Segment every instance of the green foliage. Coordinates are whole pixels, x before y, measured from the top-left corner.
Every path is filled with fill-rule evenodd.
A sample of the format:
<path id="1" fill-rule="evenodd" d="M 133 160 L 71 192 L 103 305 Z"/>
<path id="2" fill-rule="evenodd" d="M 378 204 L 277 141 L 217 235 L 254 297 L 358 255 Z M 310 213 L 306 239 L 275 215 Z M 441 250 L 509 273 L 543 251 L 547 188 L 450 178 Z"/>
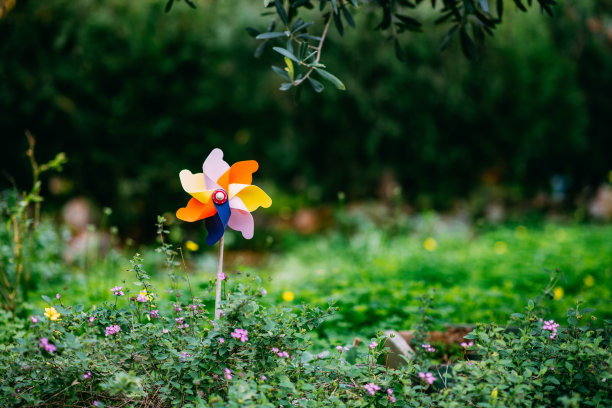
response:
<path id="1" fill-rule="evenodd" d="M 299 308 L 272 307 L 261 304 L 261 280 L 247 275 L 244 281 L 231 281 L 223 304 L 224 316 L 213 323 L 202 303 L 213 299 L 212 282 L 200 298 L 180 299 L 169 311 L 158 307 L 157 293 L 143 302 L 119 295 L 118 300 L 85 310 L 82 305 L 68 306 L 60 301 L 53 305 L 63 316 L 55 321 L 39 317 L 37 322 L 11 324 L 2 314 L 0 323 L 10 339 L 0 346 L 0 367 L 5 375 L 0 381 L 0 401 L 1 405 L 88 406 L 113 406 L 125 404 L 147 407 L 160 406 L 212 407 L 231 406 L 356 406 L 438 406 L 442 407 L 477 406 L 607 406 L 612 397 L 607 381 L 611 381 L 610 322 L 606 320 L 602 329 L 591 328 L 587 317 L 594 311 L 577 306 L 568 312 L 568 326 L 555 329 L 555 336 L 539 319 L 547 317 L 539 300 L 529 301 L 525 314 L 514 314 L 512 331 L 493 324 L 481 325 L 466 337 L 474 342 L 463 358 L 443 364 L 417 349 L 417 357 L 398 369 L 389 369 L 376 363 L 384 353 L 383 339 L 380 334 L 369 344 L 339 345 L 335 350 L 319 352 L 312 347 L 307 335 L 335 312 L 335 308 L 321 309 L 305 305 Z M 133 266 L 138 276 L 145 277 L 141 260 L 135 256 Z M 431 375 L 431 384 L 424 380 L 425 372 Z M 121 330 L 108 333 L 115 324 Z"/>
<path id="2" fill-rule="evenodd" d="M 45 271 L 41 266 L 42 262 L 47 262 L 50 258 L 55 262 L 59 254 L 45 248 L 45 241 L 57 239 L 53 236 L 54 230 L 47 228 L 41 232 L 37 231 L 39 224 L 41 203 L 44 199 L 41 195 L 41 175 L 51 170 L 61 171 L 62 167 L 66 162 L 65 153 L 60 153 L 52 160 L 42 165 L 37 164 L 34 154 L 35 139 L 26 131 L 29 147 L 27 153 L 33 173 L 31 189 L 22 193 L 15 186 L 13 191 L 5 193 L 8 197 L 0 197 L 0 223 L 3 227 L 0 231 L 0 240 L 3 244 L 0 249 L 0 307 L 14 312 L 16 308 L 27 296 L 29 290 L 34 286 L 32 282 L 42 277 L 49 277 L 53 275 L 52 269 Z M 36 265 L 31 261 L 35 258 L 40 261 Z M 40 252 L 39 256 L 34 256 L 36 252 Z"/>
<path id="3" fill-rule="evenodd" d="M 323 304 L 332 298 L 341 309 L 324 327 L 320 335 L 331 336 L 370 333 L 380 330 L 410 330 L 420 323 L 419 312 L 422 294 L 432 287 L 436 289 L 437 306 L 434 316 L 445 323 L 504 322 L 508 315 L 520 308 L 526 297 L 534 296 L 537 288 L 546 285 L 555 269 L 562 271 L 560 280 L 556 282 L 557 296 L 551 289 L 548 294 L 553 300 L 550 304 L 550 318 L 561 319 L 576 297 L 586 301 L 607 319 L 612 319 L 611 288 L 604 283 L 611 279 L 612 255 L 609 250 L 612 230 L 606 226 L 549 224 L 538 226 L 511 225 L 500 227 L 471 229 L 464 225 L 429 215 L 409 220 L 407 225 L 398 225 L 402 220 L 391 221 L 386 232 L 382 231 L 383 223 L 369 224 L 364 215 L 357 212 L 349 216 L 349 233 L 336 232 L 326 237 L 318 237 L 295 244 L 287 255 L 271 266 L 275 287 L 294 292 L 296 303 Z M 427 249 L 425 243 L 432 238 L 436 245 Z"/>
<path id="4" fill-rule="evenodd" d="M 200 167 L 204 156 L 212 147 L 222 147 L 229 159 L 253 158 L 263 163 L 261 176 L 299 203 L 333 202 L 341 190 L 350 201 L 377 196 L 383 175 L 394 175 L 405 201 L 416 208 L 449 208 L 457 197 L 468 197 L 485 179 L 512 188 L 509 201 L 549 191 L 552 175 L 567 176 L 571 193 L 581 191 L 584 185 L 598 185 L 610 170 L 606 152 L 610 151 L 609 126 L 612 61 L 604 33 L 591 33 L 584 22 L 610 14 L 603 6 L 559 4 L 559 17 L 549 23 L 534 7 L 525 15 L 508 2 L 504 19 L 476 64 L 461 58 L 459 42 L 452 40 L 443 54 L 436 48 L 447 31 L 426 27 L 422 37 L 402 44 L 406 65 L 395 60 L 392 43 L 381 43 L 384 37 L 370 30 L 347 31 L 339 47 L 337 30 L 330 28 L 325 49 L 325 65 L 350 91 L 316 93 L 303 86 L 299 106 L 293 103 L 292 96 L 276 91 L 280 82 L 267 71 L 280 58 L 277 71 L 288 75 L 284 57 L 273 50 L 272 45 L 288 49 L 284 40 L 271 38 L 259 62 L 251 57 L 257 42 L 243 33 L 248 24 L 265 33 L 272 17 L 258 15 L 262 3 L 242 0 L 233 3 L 203 2 L 193 11 L 180 2 L 166 15 L 160 2 L 91 1 L 50 0 L 45 2 L 23 1 L 0 24 L 0 133 L 7 136 L 0 154 L 3 167 L 21 186 L 31 181 L 19 153 L 28 149 L 20 135 L 26 127 L 40 136 L 38 150 L 44 158 L 63 150 L 72 159 L 61 176 L 71 189 L 48 197 L 50 206 L 59 206 L 72 194 L 85 196 L 102 206 L 113 207 L 115 222 L 123 236 L 149 237 L 150 220 L 158 214 L 172 213 L 183 198 L 177 173 L 182 169 Z M 381 19 L 362 8 L 353 17 L 359 27 L 375 27 Z M 436 12 L 424 3 L 413 11 L 425 27 Z M 332 88 L 334 84 L 315 74 L 313 86 Z M 256 233 L 257 246 L 263 247 L 266 235 Z M 324 21 L 318 21 L 307 29 L 321 31 Z M 303 68 L 293 61 L 294 73 Z"/>

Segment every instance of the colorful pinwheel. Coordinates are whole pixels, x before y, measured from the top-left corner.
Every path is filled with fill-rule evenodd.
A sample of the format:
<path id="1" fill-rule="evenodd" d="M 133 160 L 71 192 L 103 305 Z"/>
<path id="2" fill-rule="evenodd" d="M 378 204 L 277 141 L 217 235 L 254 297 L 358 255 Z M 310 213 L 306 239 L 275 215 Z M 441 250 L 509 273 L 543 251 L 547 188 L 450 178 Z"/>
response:
<path id="1" fill-rule="evenodd" d="M 220 240 L 224 233 L 227 226 L 242 233 L 243 237 L 247 239 L 252 238 L 254 231 L 254 224 L 251 212 L 260 207 L 268 208 L 272 202 L 271 198 L 260 188 L 252 184 L 252 175 L 259 167 L 257 161 L 251 160 L 238 162 L 230 167 L 223 159 L 223 152 L 216 147 L 209 155 L 203 163 L 203 173 L 192 174 L 189 170 L 182 170 L 179 175 L 184 190 L 192 196 L 186 207 L 179 209 L 176 214 L 177 218 L 185 221 L 192 222 L 204 219 L 208 233 L 206 242 L 210 247 Z"/>

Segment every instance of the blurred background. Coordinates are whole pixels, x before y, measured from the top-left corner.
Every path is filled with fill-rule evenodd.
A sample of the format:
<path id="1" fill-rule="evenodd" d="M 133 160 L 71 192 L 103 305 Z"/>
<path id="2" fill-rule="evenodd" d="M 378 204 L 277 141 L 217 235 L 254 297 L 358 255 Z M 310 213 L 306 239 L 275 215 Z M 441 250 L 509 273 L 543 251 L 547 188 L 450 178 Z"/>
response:
<path id="1" fill-rule="evenodd" d="M 383 33 L 374 30 L 379 16 L 356 12 L 357 29 L 347 29 L 342 39 L 332 29 L 321 60 L 348 86 L 345 93 L 328 86 L 322 94 L 303 88 L 298 102 L 292 93 L 279 91 L 280 79 L 269 69 L 279 58 L 269 49 L 258 60 L 252 56 L 258 43 L 246 33 L 246 26 L 264 30 L 273 16 L 262 16 L 261 1 L 199 1 L 195 11 L 180 2 L 166 15 L 163 1 L 18 0 L 13 10 L 0 20 L 0 148 L 1 190 L 28 189 L 32 185 L 24 130 L 36 135 L 36 154 L 41 163 L 64 151 L 69 159 L 63 171 L 44 178 L 42 188 L 46 213 L 64 222 L 75 233 L 95 224 L 100 229 L 115 225 L 118 245 L 136 245 L 154 240 L 156 214 L 164 214 L 172 226 L 172 238 L 180 245 L 188 239 L 203 243 L 204 226 L 174 223 L 173 213 L 188 201 L 177 176 L 181 169 L 198 170 L 213 147 L 222 148 L 229 163 L 252 158 L 261 164 L 254 180 L 275 200 L 270 210 L 258 210 L 254 240 L 228 239 L 245 264 L 256 264 L 263 250 L 294 251 L 271 266 L 281 283 L 316 270 L 342 275 L 350 289 L 352 321 L 366 322 L 381 312 L 409 317 L 415 306 L 394 311 L 379 303 L 398 282 L 383 283 L 382 290 L 362 301 L 354 285 L 380 279 L 385 269 L 416 291 L 425 290 L 421 279 L 447 287 L 449 303 L 460 303 L 476 293 L 460 289 L 469 285 L 494 289 L 486 303 L 500 314 L 515 308 L 516 287 L 531 290 L 530 270 L 544 283 L 543 267 L 576 269 L 569 279 L 574 293 L 610 279 L 612 231 L 606 221 L 612 220 L 612 0 L 590 0 L 556 5 L 553 19 L 534 8 L 522 14 L 507 0 L 505 20 L 474 63 L 463 57 L 457 39 L 443 52 L 438 48 L 448 28 L 434 26 L 435 15 L 426 1 L 413 12 L 425 21 L 424 33 L 402 36 L 407 61 L 399 62 Z M 330 295 L 323 279 L 304 290 L 318 299 Z M 475 305 L 465 304 L 446 313 L 459 321 L 466 310 L 475 311 Z M 605 284 L 591 298 L 610 298 Z M 292 285 L 284 283 L 279 285 L 278 300 Z M 503 254 L 513 254 L 515 260 L 499 265 Z M 291 301 L 300 293 L 294 288 L 282 300 Z M 437 251 L 446 257 L 426 258 Z"/>

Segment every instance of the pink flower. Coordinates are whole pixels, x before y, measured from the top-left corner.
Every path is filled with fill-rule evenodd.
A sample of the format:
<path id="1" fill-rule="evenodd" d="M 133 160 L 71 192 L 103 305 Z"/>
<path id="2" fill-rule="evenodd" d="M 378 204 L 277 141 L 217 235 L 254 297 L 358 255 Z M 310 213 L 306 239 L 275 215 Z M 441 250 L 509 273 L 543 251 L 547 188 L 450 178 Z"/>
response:
<path id="1" fill-rule="evenodd" d="M 33 324 L 37 324 L 38 322 L 38 321 L 37 317 L 33 316 L 30 316 L 31 321 Z"/>
<path id="2" fill-rule="evenodd" d="M 224 373 L 224 375 L 227 380 L 231 380 L 233 377 L 230 369 L 229 368 L 225 368 Z"/>
<path id="3" fill-rule="evenodd" d="M 52 353 L 56 351 L 56 347 L 53 344 L 49 343 L 48 339 L 46 338 L 41 338 L 39 347 L 50 353 Z"/>
<path id="4" fill-rule="evenodd" d="M 107 337 L 111 335 L 113 335 L 121 331 L 121 328 L 117 325 L 111 325 L 105 328 L 105 334 Z"/>
<path id="5" fill-rule="evenodd" d="M 124 296 L 124 292 L 122 291 L 122 287 L 120 286 L 116 286 L 110 289 L 110 291 L 112 291 L 115 296 Z"/>
<path id="6" fill-rule="evenodd" d="M 179 361 L 181 362 L 186 358 L 191 357 L 191 355 L 184 351 L 182 353 L 181 351 L 181 356 L 179 357 Z"/>
<path id="7" fill-rule="evenodd" d="M 169 330 L 164 328 L 162 331 L 163 334 L 167 334 L 169 331 Z"/>
<path id="8" fill-rule="evenodd" d="M 435 350 L 436 349 L 431 346 L 432 345 L 426 344 L 422 344 L 422 347 L 428 352 L 434 352 Z"/>
<path id="9" fill-rule="evenodd" d="M 336 346 L 336 349 L 341 353 L 345 352 L 349 350 L 349 347 L 347 346 L 343 346 L 345 347 L 338 345 L 340 346 Z"/>
<path id="10" fill-rule="evenodd" d="M 159 311 L 156 309 L 152 310 L 149 313 L 152 318 L 159 318 Z"/>
<path id="11" fill-rule="evenodd" d="M 471 340 L 469 343 L 463 342 L 460 343 L 461 347 L 463 348 L 467 348 L 473 346 L 474 344 Z"/>
<path id="12" fill-rule="evenodd" d="M 56 295 L 56 299 L 58 299 L 58 301 L 61 297 L 61 296 L 58 292 Z"/>
<path id="13" fill-rule="evenodd" d="M 265 375 L 261 375 L 260 379 L 261 377 L 261 381 L 262 379 L 263 381 L 267 380 L 267 377 Z"/>
<path id="14" fill-rule="evenodd" d="M 372 350 L 373 350 L 378 346 L 378 342 L 377 344 L 374 340 L 373 342 L 369 344 L 369 348 Z"/>
<path id="15" fill-rule="evenodd" d="M 381 389 L 381 387 L 371 382 L 366 385 L 363 386 L 370 395 L 374 396 L 376 392 L 377 391 Z"/>
<path id="16" fill-rule="evenodd" d="M 141 293 L 140 292 L 137 296 L 136 300 L 143 303 L 147 302 L 147 295 L 145 295 Z"/>
<path id="17" fill-rule="evenodd" d="M 289 358 L 289 355 L 287 351 L 281 351 L 276 353 L 278 357 L 285 358 Z"/>
<path id="18" fill-rule="evenodd" d="M 225 343 L 225 339 L 223 338 L 219 338 L 219 343 L 221 344 Z"/>
<path id="19" fill-rule="evenodd" d="M 239 329 L 237 328 L 231 334 L 232 337 L 238 339 L 243 343 L 247 341 L 248 339 L 247 334 L 248 336 L 248 331 L 243 329 Z"/>
<path id="20" fill-rule="evenodd" d="M 95 317 L 94 316 L 90 316 L 89 319 L 89 326 L 93 326 L 93 322 L 95 321 Z"/>
<path id="21" fill-rule="evenodd" d="M 279 351 L 279 349 L 275 347 L 273 347 L 272 350 L 274 353 L 278 353 Z"/>
<path id="22" fill-rule="evenodd" d="M 98 408 L 99 404 L 97 400 L 94 400 L 93 404 L 96 408 L 97 406 Z"/>
<path id="23" fill-rule="evenodd" d="M 424 373 L 425 372 L 419 372 L 418 375 L 419 377 L 429 384 L 433 384 L 436 380 L 432 373 L 428 372 Z"/>
<path id="24" fill-rule="evenodd" d="M 264 288 L 261 289 L 261 294 L 262 296 L 266 296 L 268 293 L 266 289 Z"/>
<path id="25" fill-rule="evenodd" d="M 182 311 L 182 309 L 180 305 L 174 304 L 173 305 L 174 312 L 178 313 L 178 312 Z"/>
<path id="26" fill-rule="evenodd" d="M 545 330 L 551 331 L 551 335 L 549 337 L 552 341 L 557 335 L 557 329 L 559 326 L 559 324 L 554 322 L 554 320 L 550 320 L 548 321 L 544 321 L 544 323 L 542 329 Z"/>
<path id="27" fill-rule="evenodd" d="M 388 399 L 393 403 L 397 402 L 396 401 L 396 399 L 393 395 L 393 390 L 389 388 L 388 390 L 387 388 Z"/>
<path id="28" fill-rule="evenodd" d="M 89 370 L 86 374 L 85 372 L 82 377 L 84 378 L 82 379 L 89 379 L 91 377 L 91 373 Z"/>
<path id="29" fill-rule="evenodd" d="M 224 280 L 228 277 L 222 272 L 220 272 L 217 274 L 217 278 L 220 280 Z"/>

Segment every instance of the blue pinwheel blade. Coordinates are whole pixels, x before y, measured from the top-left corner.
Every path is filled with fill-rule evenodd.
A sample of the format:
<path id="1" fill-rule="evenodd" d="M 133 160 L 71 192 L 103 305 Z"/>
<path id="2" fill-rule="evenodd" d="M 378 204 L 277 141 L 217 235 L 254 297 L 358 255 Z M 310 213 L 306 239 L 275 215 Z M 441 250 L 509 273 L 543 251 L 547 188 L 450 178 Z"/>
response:
<path id="1" fill-rule="evenodd" d="M 218 212 L 213 216 L 209 217 L 205 219 L 205 225 L 208 232 L 206 239 L 206 245 L 212 246 L 220 240 L 223 235 L 230 217 L 231 212 L 228 200 L 223 204 L 214 204 Z"/>

